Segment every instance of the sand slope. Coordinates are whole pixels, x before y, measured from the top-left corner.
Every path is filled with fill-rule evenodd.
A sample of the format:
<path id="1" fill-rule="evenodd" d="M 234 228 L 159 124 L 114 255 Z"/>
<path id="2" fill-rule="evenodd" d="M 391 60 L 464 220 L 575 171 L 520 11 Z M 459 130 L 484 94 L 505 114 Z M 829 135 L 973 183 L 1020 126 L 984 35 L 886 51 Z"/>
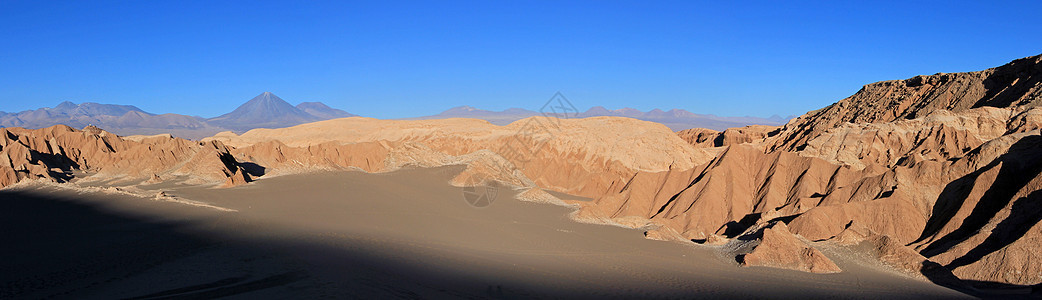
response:
<path id="1" fill-rule="evenodd" d="M 50 185 L 23 185 L 1 191 L 0 230 L 17 248 L 3 247 L 5 257 L 22 257 L 0 263 L 2 271 L 34 266 L 19 272 L 3 272 L 4 297 L 34 298 L 51 296 L 82 299 L 157 296 L 204 298 L 220 296 L 279 298 L 351 297 L 380 298 L 739 298 L 762 297 L 838 298 L 961 298 L 959 293 L 872 266 L 862 266 L 855 255 L 826 251 L 846 272 L 823 275 L 763 268 L 741 268 L 711 247 L 647 240 L 640 230 L 570 222 L 567 208 L 513 200 L 514 192 L 501 192 L 494 205 L 477 210 L 460 197 L 462 189 L 445 184 L 465 167 L 459 166 L 428 169 L 412 169 L 380 174 L 334 171 L 274 177 L 233 189 L 190 187 L 166 189 L 168 195 L 193 199 L 235 211 L 223 211 L 116 194 L 65 189 Z M 65 220 L 34 231 L 24 230 L 46 220 Z M 43 220 L 20 216 L 38 215 L 48 216 Z M 13 253 L 35 253 L 29 258 Z M 68 247 L 52 247 L 59 242 Z"/>

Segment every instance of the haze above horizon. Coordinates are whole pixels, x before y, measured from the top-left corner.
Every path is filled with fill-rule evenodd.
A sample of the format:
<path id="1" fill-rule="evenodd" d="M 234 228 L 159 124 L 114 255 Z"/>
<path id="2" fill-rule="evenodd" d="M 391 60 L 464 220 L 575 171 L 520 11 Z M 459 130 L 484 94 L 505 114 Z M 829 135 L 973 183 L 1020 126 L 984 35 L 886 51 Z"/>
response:
<path id="1" fill-rule="evenodd" d="M 842 3 L 819 3 L 799 5 L 672 2 L 641 4 L 614 2 L 511 2 L 458 2 L 446 5 L 419 3 L 363 3 L 187 2 L 101 1 L 86 3 L 43 3 L 22 1 L 2 3 L 0 19 L 0 111 L 12 112 L 54 106 L 63 101 L 135 105 L 146 111 L 212 117 L 232 110 L 257 94 L 268 90 L 295 104 L 312 100 L 367 117 L 396 118 L 432 115 L 452 107 L 465 105 L 494 111 L 515 107 L 535 110 L 559 90 L 581 110 L 596 106 L 643 110 L 681 108 L 695 113 L 728 116 L 799 115 L 851 95 L 864 84 L 925 74 L 981 70 L 1042 52 L 1032 25 L 1042 3 L 900 2 L 870 6 Z"/>

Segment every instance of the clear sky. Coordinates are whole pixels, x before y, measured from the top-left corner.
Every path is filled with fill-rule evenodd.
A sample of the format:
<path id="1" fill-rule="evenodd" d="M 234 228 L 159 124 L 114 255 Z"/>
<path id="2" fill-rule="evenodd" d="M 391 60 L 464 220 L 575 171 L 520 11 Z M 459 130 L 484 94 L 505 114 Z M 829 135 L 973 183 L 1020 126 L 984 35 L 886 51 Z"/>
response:
<path id="1" fill-rule="evenodd" d="M 854 3 L 850 1 L 801 2 L 797 4 L 725 1 L 600 1 L 584 2 L 486 1 L 433 3 L 374 1 L 330 2 L 132 1 L 0 1 L 0 111 L 18 111 L 53 106 L 62 101 L 131 104 L 153 113 L 169 112 L 212 117 L 226 112 L 266 90 L 294 104 L 314 100 L 364 116 L 388 118 L 428 115 L 462 104 L 496 111 L 512 107 L 537 109 L 558 90 L 582 110 L 596 105 L 612 108 L 633 107 L 641 110 L 679 108 L 695 112 L 731 116 L 796 115 L 828 105 L 857 91 L 863 84 L 924 74 L 981 70 L 1042 52 L 1041 2 L 955 1 L 896 1 L 888 3 Z"/>

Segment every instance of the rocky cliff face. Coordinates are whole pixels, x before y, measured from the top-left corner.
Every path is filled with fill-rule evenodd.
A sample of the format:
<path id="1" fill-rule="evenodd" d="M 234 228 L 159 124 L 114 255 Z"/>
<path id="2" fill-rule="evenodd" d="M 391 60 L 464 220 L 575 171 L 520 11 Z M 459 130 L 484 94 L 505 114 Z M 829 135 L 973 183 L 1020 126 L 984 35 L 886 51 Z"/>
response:
<path id="1" fill-rule="evenodd" d="M 0 188 L 27 179 L 42 179 L 61 182 L 71 179 L 73 170 L 90 173 L 95 180 L 141 180 L 153 176 L 185 176 L 198 183 L 222 183 L 228 185 L 247 183 L 250 178 L 224 145 L 218 142 L 199 143 L 177 138 L 160 136 L 135 140 L 125 139 L 95 127 L 88 127 L 78 131 L 62 124 L 46 128 L 33 130 L 18 128 L 0 128 Z"/>
<path id="2" fill-rule="evenodd" d="M 251 130 L 241 135 L 227 132 L 196 142 L 164 136 L 122 138 L 92 127 L 79 131 L 62 125 L 38 130 L 0 128 L 0 187 L 33 177 L 61 181 L 69 179 L 73 170 L 86 170 L 91 178 L 137 180 L 191 176 L 193 182 L 230 185 L 246 183 L 254 177 L 326 169 L 355 168 L 375 173 L 407 166 L 468 165 L 453 185 L 477 184 L 469 179 L 496 180 L 527 188 L 536 187 L 590 197 L 594 201 L 560 201 L 535 189 L 523 193 L 546 202 L 577 205 L 576 219 L 649 229 L 646 237 L 718 245 L 743 265 L 776 267 L 823 273 L 842 271 L 818 249 L 826 245 L 868 250 L 883 263 L 919 276 L 1024 286 L 1042 284 L 1042 258 L 1036 250 L 1042 241 L 1042 110 L 1036 107 L 1040 96 L 1040 55 L 986 71 L 925 76 L 871 84 L 845 100 L 798 118 L 781 127 L 755 126 L 717 131 L 697 129 L 675 133 L 662 124 L 615 117 L 563 120 L 535 117 L 500 126 L 472 119 L 401 121 L 349 118 L 310 123 L 287 128 Z"/>
<path id="3" fill-rule="evenodd" d="M 851 97 L 793 120 L 772 136 L 726 140 L 724 133 L 691 130 L 678 133 L 692 144 L 702 146 L 729 146 L 710 163 L 688 170 L 664 172 L 638 172 L 623 183 L 614 185 L 592 203 L 584 204 L 580 215 L 638 226 L 658 226 L 655 236 L 717 243 L 776 222 L 785 222 L 791 232 L 812 242 L 849 244 L 870 243 L 883 262 L 919 275 L 946 273 L 974 282 L 1025 285 L 1042 284 L 1039 254 L 1027 247 L 1039 245 L 1041 212 L 1036 209 L 1040 192 L 1039 121 L 1042 108 L 1036 108 L 1040 95 L 1039 71 L 1042 55 L 1016 60 L 1001 67 L 978 72 L 934 75 L 870 84 Z M 808 263 L 773 261 L 768 254 L 766 263 L 799 270 L 813 270 Z"/>
<path id="4" fill-rule="evenodd" d="M 799 150 L 811 139 L 830 129 L 846 123 L 882 123 L 922 117 L 939 110 L 946 110 L 957 113 L 974 108 L 985 107 L 1033 107 L 1039 104 L 1042 94 L 1042 56 L 1034 56 L 1015 60 L 1000 67 L 974 72 L 939 74 L 915 77 L 903 80 L 886 81 L 869 84 L 853 95 L 827 107 L 806 114 L 785 125 L 780 137 L 773 140 L 769 147 L 772 150 Z"/>

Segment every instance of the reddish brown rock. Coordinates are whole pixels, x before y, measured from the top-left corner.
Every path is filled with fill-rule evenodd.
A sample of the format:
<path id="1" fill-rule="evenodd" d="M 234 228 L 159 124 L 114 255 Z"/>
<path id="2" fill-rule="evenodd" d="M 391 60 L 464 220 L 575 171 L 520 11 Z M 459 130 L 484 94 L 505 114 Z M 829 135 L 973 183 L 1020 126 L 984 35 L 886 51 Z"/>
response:
<path id="1" fill-rule="evenodd" d="M 87 171 L 100 178 L 144 179 L 148 176 L 163 174 L 186 175 L 200 182 L 223 182 L 233 175 L 240 177 L 238 183 L 249 177 L 241 172 L 241 168 L 223 145 L 192 142 L 184 139 L 165 137 L 146 138 L 139 141 L 127 140 L 95 127 L 88 127 L 82 132 L 60 124 L 47 128 L 32 130 L 20 128 L 0 128 L 0 188 L 28 179 L 42 179 L 59 182 L 63 182 L 71 178 L 67 173 L 76 170 Z"/>
<path id="2" fill-rule="evenodd" d="M 778 222 L 771 226 L 762 229 L 760 241 L 752 251 L 737 258 L 742 265 L 749 266 L 759 266 L 781 268 L 816 273 L 835 273 L 843 271 L 835 263 L 819 251 L 791 233 L 783 223 Z"/>
<path id="3" fill-rule="evenodd" d="M 679 131 L 676 133 L 684 140 L 696 147 L 715 147 L 735 145 L 762 140 L 776 133 L 781 128 L 777 126 L 755 125 L 751 125 L 743 127 L 730 128 L 721 132 L 708 129 L 696 128 Z"/>
<path id="4" fill-rule="evenodd" d="M 1042 54 L 1015 60 L 1003 66 L 976 72 L 923 75 L 903 80 L 884 81 L 866 85 L 854 95 L 829 106 L 806 114 L 791 121 L 784 126 L 779 136 L 771 141 L 769 148 L 773 150 L 799 150 L 810 140 L 833 128 L 838 127 L 845 123 L 882 123 L 922 117 L 939 110 L 948 110 L 956 113 L 979 107 L 1012 107 L 1019 106 L 1036 107 L 1042 97 Z"/>

